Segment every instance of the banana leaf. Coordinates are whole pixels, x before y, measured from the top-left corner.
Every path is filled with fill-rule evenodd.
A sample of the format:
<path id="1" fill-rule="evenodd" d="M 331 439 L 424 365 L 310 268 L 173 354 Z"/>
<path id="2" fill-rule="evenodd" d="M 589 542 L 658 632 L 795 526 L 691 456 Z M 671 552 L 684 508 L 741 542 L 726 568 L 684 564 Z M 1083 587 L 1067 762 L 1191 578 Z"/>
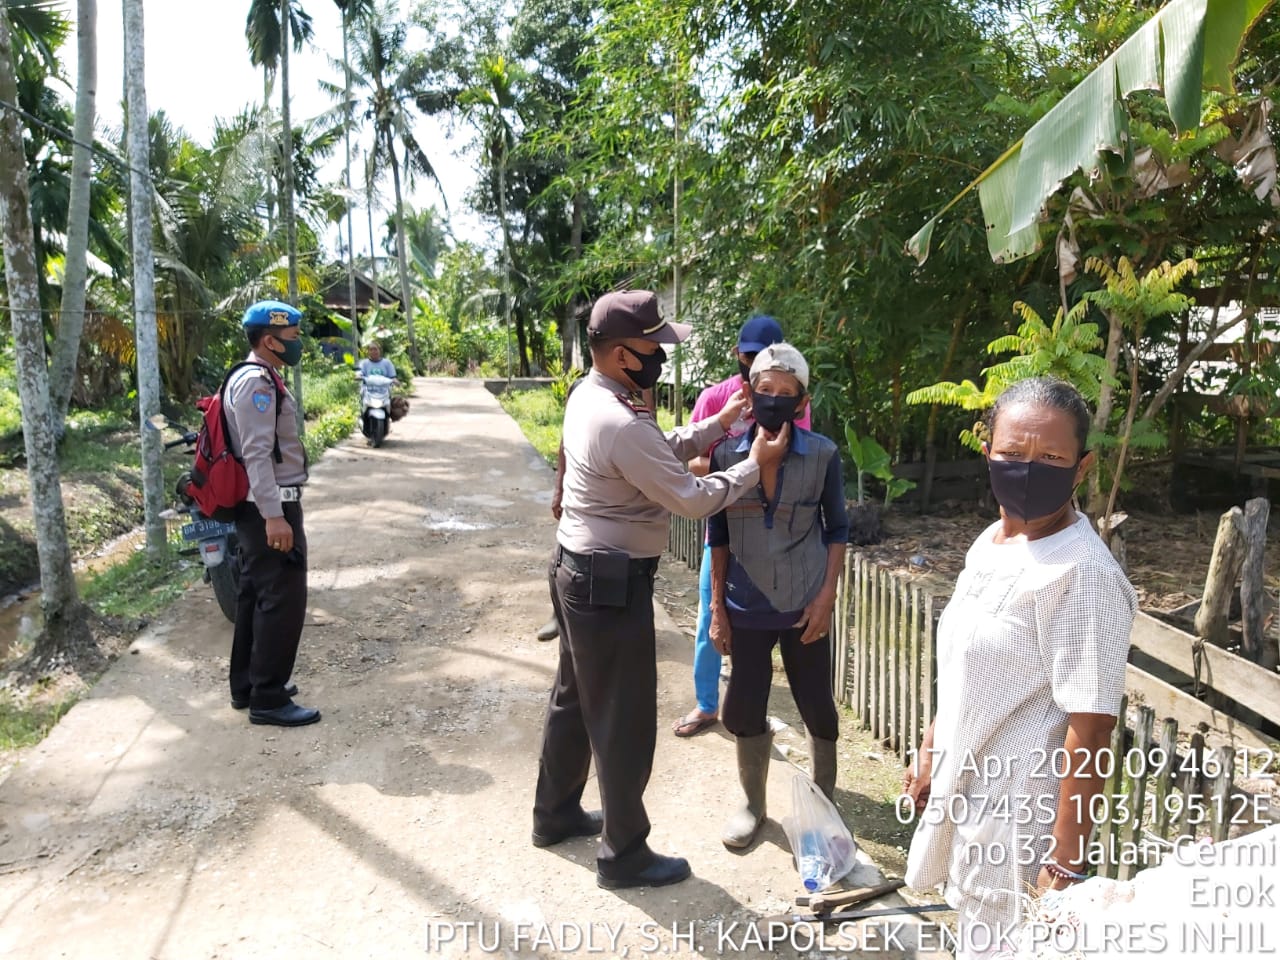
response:
<path id="1" fill-rule="evenodd" d="M 1245 38 L 1272 0 L 1174 0 L 1161 9 L 1052 108 L 1026 134 L 934 216 L 906 243 L 906 252 L 923 264 L 928 256 L 933 231 L 940 218 L 975 188 L 982 206 L 990 254 L 999 263 L 1033 254 L 1041 245 L 1038 226 L 1045 202 L 1078 168 L 1091 173 L 1110 155 L 1128 162 L 1128 115 L 1123 99 L 1137 90 L 1152 89 L 1163 92 L 1175 128 L 1181 133 L 1199 126 L 1202 93 L 1207 87 L 1233 92 L 1233 70 Z"/>

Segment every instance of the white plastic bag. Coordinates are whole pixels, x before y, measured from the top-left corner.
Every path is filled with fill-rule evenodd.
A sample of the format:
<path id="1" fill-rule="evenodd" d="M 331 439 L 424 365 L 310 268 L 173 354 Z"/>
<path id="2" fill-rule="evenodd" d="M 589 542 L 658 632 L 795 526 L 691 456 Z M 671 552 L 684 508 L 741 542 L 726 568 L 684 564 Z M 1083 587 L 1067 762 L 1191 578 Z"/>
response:
<path id="1" fill-rule="evenodd" d="M 823 890 L 845 876 L 855 865 L 857 847 L 838 810 L 807 775 L 796 773 L 792 785 L 792 817 L 784 818 L 783 823 L 805 889 L 810 892 Z"/>

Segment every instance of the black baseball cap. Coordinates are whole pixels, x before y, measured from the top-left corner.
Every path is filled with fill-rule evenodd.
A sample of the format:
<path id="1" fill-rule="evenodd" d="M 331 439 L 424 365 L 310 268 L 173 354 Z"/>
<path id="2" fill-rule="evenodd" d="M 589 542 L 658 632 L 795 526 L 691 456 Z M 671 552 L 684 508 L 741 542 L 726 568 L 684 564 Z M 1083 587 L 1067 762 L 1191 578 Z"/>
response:
<path id="1" fill-rule="evenodd" d="M 657 295 L 651 291 L 635 290 L 608 293 L 600 297 L 593 306 L 588 325 L 588 334 L 592 339 L 603 340 L 637 338 L 663 343 L 678 343 L 688 339 L 692 326 L 681 323 L 671 323 L 662 318 L 659 309 Z"/>

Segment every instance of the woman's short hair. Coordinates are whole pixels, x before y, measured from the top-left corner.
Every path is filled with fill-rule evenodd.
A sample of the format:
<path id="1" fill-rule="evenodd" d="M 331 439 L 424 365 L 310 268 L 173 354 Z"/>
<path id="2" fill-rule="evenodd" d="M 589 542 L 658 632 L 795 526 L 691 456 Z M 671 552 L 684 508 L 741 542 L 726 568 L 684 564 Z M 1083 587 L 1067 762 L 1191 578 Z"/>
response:
<path id="1" fill-rule="evenodd" d="M 1054 377 L 1042 376 L 1019 381 L 1006 388 L 999 396 L 987 414 L 986 421 L 990 435 L 994 436 L 995 427 L 1000 414 L 1010 408 L 1024 405 L 1045 406 L 1064 411 L 1072 418 L 1079 443 L 1079 454 L 1083 455 L 1087 448 L 1088 435 L 1092 417 L 1088 404 L 1080 393 L 1072 384 Z"/>

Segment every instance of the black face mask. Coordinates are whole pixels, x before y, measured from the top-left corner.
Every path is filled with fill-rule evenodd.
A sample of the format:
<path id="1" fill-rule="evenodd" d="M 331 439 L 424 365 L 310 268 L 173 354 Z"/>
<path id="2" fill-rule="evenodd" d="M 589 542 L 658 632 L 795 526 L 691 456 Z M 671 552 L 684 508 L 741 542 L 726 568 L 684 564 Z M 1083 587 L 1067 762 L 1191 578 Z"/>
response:
<path id="1" fill-rule="evenodd" d="M 750 364 L 739 359 L 739 370 L 741 378 L 744 384 L 749 384 L 750 380 Z"/>
<path id="2" fill-rule="evenodd" d="M 752 415 L 756 422 L 767 431 L 775 434 L 786 423 L 794 420 L 799 406 L 803 400 L 803 396 L 771 396 L 758 393 L 754 389 L 751 393 Z"/>
<path id="3" fill-rule="evenodd" d="M 626 368 L 626 373 L 638 389 L 643 390 L 653 387 L 657 382 L 661 372 L 661 368 L 668 358 L 665 352 L 660 346 L 653 354 L 645 354 L 639 353 L 624 344 L 623 348 L 627 351 L 641 363 L 641 367 L 637 370 Z"/>
<path id="4" fill-rule="evenodd" d="M 988 459 L 991 489 L 996 500 L 1009 516 L 1025 521 L 1034 520 L 1053 515 L 1070 500 L 1076 484 L 1075 479 L 1078 464 L 1070 467 L 1061 467 L 1033 461 L 1012 461 Z"/>

